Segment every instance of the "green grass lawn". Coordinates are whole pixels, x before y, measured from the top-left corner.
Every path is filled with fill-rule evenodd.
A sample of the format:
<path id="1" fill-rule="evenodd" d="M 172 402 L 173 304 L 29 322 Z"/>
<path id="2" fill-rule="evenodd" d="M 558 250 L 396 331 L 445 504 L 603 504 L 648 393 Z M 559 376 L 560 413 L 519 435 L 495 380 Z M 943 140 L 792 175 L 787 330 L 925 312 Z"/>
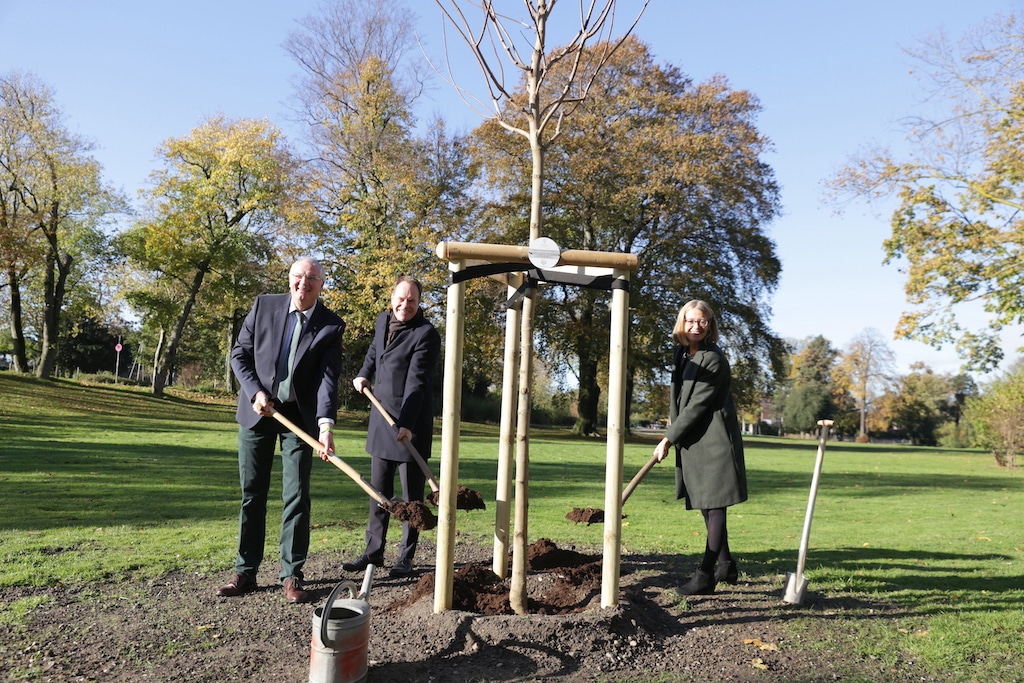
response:
<path id="1" fill-rule="evenodd" d="M 176 568 L 203 573 L 229 572 L 234 560 L 239 496 L 233 404 L 177 395 L 160 400 L 139 389 L 37 380 L 0 372 L 0 586 L 41 585 L 152 577 Z M 1024 617 L 1024 472 L 1003 470 L 984 452 L 829 442 L 810 537 L 806 575 L 814 592 L 895 605 L 901 624 L 835 616 L 834 628 L 822 630 L 820 618 L 793 618 L 786 623 L 812 649 L 841 636 L 882 662 L 900 650 L 955 681 L 1024 680 L 1021 658 Z M 730 542 L 745 574 L 775 578 L 781 596 L 786 571 L 795 571 L 817 441 L 753 437 L 746 440 L 750 501 L 729 511 Z M 529 538 L 601 549 L 604 527 L 570 524 L 564 517 L 574 507 L 603 507 L 605 442 L 549 430 L 531 432 Z M 691 571 L 705 543 L 700 515 L 674 500 L 673 469 L 665 462 L 650 473 L 626 504 L 622 535 L 623 552 L 677 556 L 681 574 Z M 312 552 L 351 553 L 362 549 L 367 499 L 359 487 L 330 464 L 314 462 Z M 491 544 L 498 429 L 466 424 L 460 440 L 460 483 L 483 493 L 489 510 L 457 513 L 458 537 Z M 368 476 L 370 463 L 363 449 L 365 413 L 345 417 L 336 435 L 340 457 Z M 650 456 L 655 441 L 638 437 L 626 444 L 624 483 L 638 471 Z M 0 620 L 12 620 L 31 605 L 12 604 L 0 608 Z M 269 524 L 268 548 L 275 547 L 278 528 Z M 269 518 L 280 516 L 279 501 Z"/>

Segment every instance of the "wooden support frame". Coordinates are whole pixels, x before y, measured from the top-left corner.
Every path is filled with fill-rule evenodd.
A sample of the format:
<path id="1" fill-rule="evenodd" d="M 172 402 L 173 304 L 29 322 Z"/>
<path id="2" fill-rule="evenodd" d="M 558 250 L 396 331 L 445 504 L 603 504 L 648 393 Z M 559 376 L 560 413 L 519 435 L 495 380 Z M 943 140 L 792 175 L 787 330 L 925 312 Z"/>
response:
<path id="1" fill-rule="evenodd" d="M 472 264 L 485 263 L 531 264 L 528 246 L 443 242 L 436 247 L 436 256 L 447 261 L 454 278 L 448 292 L 442 421 L 442 440 L 439 514 L 434 607 L 436 613 L 452 608 L 456 492 L 458 484 L 458 448 L 461 425 L 462 341 L 464 326 L 465 284 L 454 277 Z M 575 250 L 560 251 L 557 265 L 544 271 L 598 277 L 610 276 L 624 286 L 612 287 L 605 490 L 605 510 L 601 607 L 612 607 L 618 604 L 621 545 L 621 493 L 627 409 L 625 402 L 626 357 L 628 345 L 628 282 L 630 273 L 637 270 L 640 261 L 632 254 Z M 514 307 L 508 309 L 500 434 L 493 567 L 498 576 L 507 577 L 507 566 L 512 479 L 511 465 L 515 447 L 514 422 L 521 381 L 516 370 L 521 347 L 519 314 Z M 510 297 L 525 280 L 524 274 L 506 273 L 500 278 L 508 285 Z"/>

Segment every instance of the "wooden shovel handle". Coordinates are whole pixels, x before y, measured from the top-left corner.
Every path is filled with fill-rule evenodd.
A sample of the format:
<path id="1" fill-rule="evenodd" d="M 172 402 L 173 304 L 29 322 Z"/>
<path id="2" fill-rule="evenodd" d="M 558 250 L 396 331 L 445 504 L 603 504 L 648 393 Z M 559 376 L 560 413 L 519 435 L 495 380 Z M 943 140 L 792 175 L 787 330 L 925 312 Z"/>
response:
<path id="1" fill-rule="evenodd" d="M 413 445 L 406 439 L 401 439 L 402 442 L 421 470 L 424 474 L 433 493 L 439 492 L 439 486 L 428 465 Z M 369 387 L 365 387 L 362 392 L 380 413 L 392 428 L 398 427 L 390 414 L 374 395 Z"/>
<path id="2" fill-rule="evenodd" d="M 632 479 L 622 493 L 621 503 L 623 506 L 643 478 L 659 461 L 657 455 L 653 455 L 645 464 L 641 469 Z"/>
<path id="3" fill-rule="evenodd" d="M 351 466 L 334 454 L 328 454 L 328 460 L 355 481 L 368 494 L 381 505 L 386 505 L 390 502 L 379 492 L 363 479 L 361 475 Z M 273 417 L 293 433 L 307 443 L 315 451 L 319 451 L 323 445 L 289 419 L 272 407 L 267 407 Z"/>

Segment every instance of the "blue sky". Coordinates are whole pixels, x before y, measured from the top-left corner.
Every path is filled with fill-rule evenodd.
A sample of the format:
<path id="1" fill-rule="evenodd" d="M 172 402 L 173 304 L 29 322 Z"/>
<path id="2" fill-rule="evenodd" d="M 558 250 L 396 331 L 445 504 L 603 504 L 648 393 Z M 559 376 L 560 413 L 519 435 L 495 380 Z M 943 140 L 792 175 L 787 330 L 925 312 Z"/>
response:
<path id="1" fill-rule="evenodd" d="M 920 111 L 921 92 L 903 50 L 941 30 L 954 38 L 991 15 L 1024 10 L 1021 0 L 834 0 L 830 2 L 742 0 L 714 3 L 683 0 L 652 0 L 636 31 L 660 61 L 674 63 L 697 82 L 722 73 L 733 88 L 750 90 L 762 100 L 759 129 L 773 141 L 776 150 L 767 157 L 781 185 L 784 214 L 768 228 L 783 263 L 782 281 L 772 301 L 774 329 L 783 337 L 800 339 L 821 333 L 840 349 L 869 326 L 880 331 L 897 355 L 897 370 L 905 373 L 912 362 L 923 361 L 938 372 L 958 372 L 960 363 L 951 347 L 938 351 L 915 342 L 890 340 L 901 311 L 906 310 L 898 267 L 882 265 L 882 242 L 888 235 L 888 214 L 856 204 L 839 217 L 823 201 L 823 182 L 852 154 L 874 142 L 900 150 L 899 118 Z M 154 168 L 154 149 L 167 138 L 184 136 L 207 116 L 269 118 L 290 133 L 288 102 L 299 70 L 281 46 L 300 18 L 317 12 L 320 0 L 178 0 L 172 3 L 131 0 L 0 0 L 0 71 L 29 70 L 54 89 L 69 128 L 93 140 L 107 181 L 133 195 Z M 438 113 L 464 132 L 481 122 L 444 83 L 438 82 L 422 104 L 424 117 Z M 440 12 L 430 0 L 404 0 L 416 10 L 426 52 L 436 60 L 442 55 Z M 639 0 L 621 0 L 616 23 L 624 28 L 640 4 Z M 560 0 L 555 17 L 574 14 L 575 0 Z M 453 57 L 469 62 L 464 46 L 451 42 Z M 1022 339 L 1013 335 L 1005 346 L 1011 359 Z M 511 11 L 521 13 L 522 0 L 506 0 Z M 565 34 L 554 34 L 551 42 L 557 44 Z"/>

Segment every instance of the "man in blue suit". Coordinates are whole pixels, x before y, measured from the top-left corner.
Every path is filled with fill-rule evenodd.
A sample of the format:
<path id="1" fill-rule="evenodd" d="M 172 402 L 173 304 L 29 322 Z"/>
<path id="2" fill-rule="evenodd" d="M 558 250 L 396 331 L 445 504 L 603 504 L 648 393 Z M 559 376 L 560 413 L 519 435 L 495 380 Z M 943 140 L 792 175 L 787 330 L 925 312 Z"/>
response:
<path id="1" fill-rule="evenodd" d="M 421 284 L 412 276 L 400 276 L 392 290 L 390 310 L 380 314 L 376 320 L 374 337 L 352 386 L 361 394 L 373 381 L 373 393 L 394 418 L 395 430 L 378 411 L 371 411 L 365 450 L 372 455 L 371 485 L 389 499 L 394 495 L 396 473 L 401 479 L 403 500 L 423 501 L 426 477 L 402 442 L 407 439 L 425 460 L 430 457 L 433 431 L 433 372 L 440 355 L 441 341 L 439 334 L 420 308 Z M 370 499 L 365 551 L 356 560 L 342 564 L 344 571 L 362 571 L 371 563 L 378 567 L 383 561 L 390 514 Z M 394 578 L 411 574 L 418 541 L 418 530 L 405 521 L 397 559 L 389 572 Z"/>
<path id="2" fill-rule="evenodd" d="M 308 553 L 310 529 L 310 476 L 312 465 L 312 449 L 271 417 L 270 407 L 274 407 L 306 431 L 319 433 L 320 454 L 334 452 L 333 427 L 337 413 L 337 383 L 341 362 L 341 339 L 346 324 L 318 300 L 325 280 L 322 267 L 314 258 L 301 258 L 289 267 L 289 293 L 258 296 L 241 329 L 231 353 L 231 366 L 240 384 L 236 419 L 239 424 L 238 451 L 242 496 L 239 526 L 239 543 L 234 576 L 216 592 L 221 596 L 239 596 L 257 589 L 256 575 L 264 554 L 267 502 L 277 442 L 281 446 L 283 505 L 280 537 L 281 577 L 286 601 L 293 603 L 309 602 L 310 595 L 302 587 L 302 569 Z"/>

